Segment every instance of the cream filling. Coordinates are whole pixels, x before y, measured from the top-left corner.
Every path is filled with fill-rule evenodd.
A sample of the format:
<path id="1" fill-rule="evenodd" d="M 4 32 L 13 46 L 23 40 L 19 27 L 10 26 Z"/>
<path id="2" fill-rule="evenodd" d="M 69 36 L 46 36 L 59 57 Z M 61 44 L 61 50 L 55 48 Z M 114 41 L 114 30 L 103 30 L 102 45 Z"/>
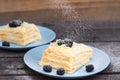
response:
<path id="1" fill-rule="evenodd" d="M 46 59 L 42 60 L 44 61 L 38 64 L 47 65 L 52 65 L 52 67 L 58 69 L 56 68 L 61 68 L 61 67 L 65 69 L 66 71 L 66 72 L 70 73 L 74 72 L 78 69 L 85 64 L 89 62 L 89 58 L 85 59 L 87 58 L 83 58 L 86 60 L 80 60 L 76 62 L 80 62 L 78 63 L 73 66 L 69 66 L 62 63 L 64 61 L 60 62 L 59 62 L 49 59 L 44 58 Z M 82 61 L 82 62 L 81 63 L 81 61 Z M 44 62 L 44 63 L 43 64 L 43 62 Z"/>
<path id="2" fill-rule="evenodd" d="M 75 57 L 77 58 L 71 58 L 69 61 L 66 57 L 66 59 L 63 59 L 63 56 L 61 57 L 54 54 L 45 55 L 45 57 L 43 54 L 43 57 L 40 63 L 38 64 L 43 65 L 47 65 L 45 64 L 49 65 L 48 64 L 53 66 L 54 68 L 58 68 L 62 67 L 66 69 L 68 73 L 74 72 L 75 71 L 80 67 L 84 65 L 84 64 L 88 62 L 92 55 L 90 51 L 89 53 L 82 53 L 79 55 Z"/>
<path id="3" fill-rule="evenodd" d="M 11 40 L 15 40 L 14 39 L 18 41 L 21 40 L 26 40 L 36 37 L 41 38 L 39 34 L 33 31 L 28 34 L 23 35 L 10 33 L 4 33 L 0 34 L 0 38 L 4 38 L 5 39 L 6 38 Z"/>

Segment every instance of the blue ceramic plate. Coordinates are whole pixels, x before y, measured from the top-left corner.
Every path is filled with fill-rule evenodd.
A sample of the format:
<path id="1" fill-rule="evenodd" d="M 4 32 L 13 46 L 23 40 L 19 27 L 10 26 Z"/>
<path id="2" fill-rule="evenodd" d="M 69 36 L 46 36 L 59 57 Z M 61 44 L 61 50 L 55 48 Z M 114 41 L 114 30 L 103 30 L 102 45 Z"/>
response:
<path id="1" fill-rule="evenodd" d="M 42 40 L 39 40 L 29 44 L 25 46 L 21 46 L 16 44 L 10 43 L 10 47 L 8 47 L 2 46 L 2 41 L 0 41 L 0 48 L 12 50 L 21 50 L 28 49 L 38 46 L 49 43 L 50 42 L 55 39 L 56 35 L 54 31 L 48 28 L 40 26 L 37 26 L 40 31 L 42 38 Z M 3 27 L 2 25 L 0 28 Z"/>
<path id="2" fill-rule="evenodd" d="M 106 66 L 108 66 L 110 62 L 110 58 L 109 57 L 106 53 L 101 50 L 94 47 L 92 47 L 93 51 L 93 55 L 92 58 L 88 64 L 93 64 L 95 68 L 92 72 L 86 72 L 85 69 L 85 65 L 78 70 L 74 73 L 73 74 L 69 74 L 65 73 L 65 74 L 61 76 L 62 75 L 58 75 L 57 76 L 56 71 L 54 68 L 53 71 L 50 73 L 44 72 L 41 66 L 38 65 L 38 63 L 42 56 L 43 51 L 49 46 L 47 45 L 43 45 L 45 46 L 40 46 L 32 49 L 27 52 L 24 56 L 24 61 L 27 66 L 33 70 L 39 73 L 50 77 L 61 78 L 67 79 L 78 78 L 86 77 L 97 73 L 100 72 L 106 68 L 108 67 Z"/>

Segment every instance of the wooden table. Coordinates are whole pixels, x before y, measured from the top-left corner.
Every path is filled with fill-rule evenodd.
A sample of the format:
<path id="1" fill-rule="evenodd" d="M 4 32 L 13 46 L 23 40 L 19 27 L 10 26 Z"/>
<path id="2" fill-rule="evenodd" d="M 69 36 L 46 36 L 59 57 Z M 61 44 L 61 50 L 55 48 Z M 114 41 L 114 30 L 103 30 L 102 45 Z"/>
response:
<path id="1" fill-rule="evenodd" d="M 3 25 L 4 24 L 3 21 L 9 21 L 13 19 L 17 19 L 19 18 L 23 20 L 31 21 L 32 22 L 41 21 L 41 20 L 45 22 L 48 21 L 52 21 L 75 20 L 73 21 L 80 20 L 114 20 L 120 20 L 120 0 L 53 0 L 55 1 L 51 0 L 0 0 L 0 22 L 1 20 Z"/>
<path id="2" fill-rule="evenodd" d="M 101 72 L 97 74 L 86 78 L 80 79 L 75 79 L 78 80 L 119 80 L 120 78 L 120 41 L 120 21 L 90 21 L 86 22 L 74 21 L 64 21 L 59 22 L 43 22 L 38 24 L 49 28 L 54 30 L 56 32 L 57 36 L 56 38 L 71 38 L 75 41 L 78 42 L 82 42 L 89 45 L 96 47 L 104 51 L 110 56 L 111 62 L 111 63 L 108 68 Z M 24 55 L 28 50 L 24 51 L 12 51 L 4 50 L 0 49 L 0 80 L 58 80 L 58 79 L 47 77 L 36 72 L 32 70 L 25 65 L 23 61 L 23 57 Z M 82 26 L 82 27 L 80 26 L 81 24 Z"/>

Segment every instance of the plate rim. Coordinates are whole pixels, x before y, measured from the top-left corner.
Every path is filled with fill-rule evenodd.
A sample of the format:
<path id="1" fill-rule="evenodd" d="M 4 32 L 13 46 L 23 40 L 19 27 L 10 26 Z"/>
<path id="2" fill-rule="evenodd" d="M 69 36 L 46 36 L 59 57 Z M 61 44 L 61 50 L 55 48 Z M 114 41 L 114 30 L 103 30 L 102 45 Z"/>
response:
<path id="1" fill-rule="evenodd" d="M 56 38 L 56 34 L 54 30 L 50 29 L 50 28 L 39 25 L 36 25 L 39 30 L 40 30 L 40 28 L 48 30 L 52 32 L 53 36 L 51 39 L 51 40 L 48 41 L 39 45 L 29 46 L 17 47 L 8 47 L 0 45 L 1 50 L 2 49 L 13 50 L 24 50 L 29 49 L 40 46 L 47 44 L 54 40 Z M 1 25 L 0 28 L 4 26 L 5 25 Z M 12 43 L 12 44 L 17 45 L 17 44 Z M 2 42 L 1 40 L 0 42 Z M 18 46 L 19 46 L 19 45 L 18 44 Z"/>
<path id="2" fill-rule="evenodd" d="M 35 49 L 36 50 L 38 48 L 46 46 L 48 47 L 50 45 L 42 45 L 44 46 L 40 46 L 32 49 L 28 51 L 24 54 L 23 60 L 27 67 L 28 67 L 32 70 L 40 74 L 50 77 L 64 79 L 69 79 L 82 78 L 86 77 L 97 74 L 98 73 L 104 70 L 109 66 L 111 61 L 109 55 L 107 53 L 100 49 L 92 46 L 89 47 L 93 47 L 91 48 L 96 49 L 100 51 L 102 51 L 102 52 L 106 57 L 108 60 L 106 66 L 105 65 L 103 69 L 102 67 L 99 71 L 98 69 L 97 72 L 93 72 L 88 74 L 90 75 L 78 76 L 73 76 L 75 77 L 71 76 L 65 76 L 57 75 L 57 73 L 55 77 L 55 75 L 48 75 L 51 73 L 45 73 L 41 71 L 36 70 L 30 67 L 26 62 L 25 58 L 27 54 L 30 54 L 28 53 Z M 41 52 L 40 54 L 42 54 Z M 73 74 L 74 74 L 74 73 L 73 72 Z"/>

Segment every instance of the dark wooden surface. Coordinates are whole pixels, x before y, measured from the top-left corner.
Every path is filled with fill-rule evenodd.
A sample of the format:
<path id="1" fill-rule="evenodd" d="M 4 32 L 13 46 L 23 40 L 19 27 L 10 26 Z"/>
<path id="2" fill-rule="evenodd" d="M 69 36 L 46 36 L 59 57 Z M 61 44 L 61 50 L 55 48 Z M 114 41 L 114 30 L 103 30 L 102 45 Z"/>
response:
<path id="1" fill-rule="evenodd" d="M 56 9 L 67 8 L 67 9 L 71 8 L 75 9 L 76 8 L 80 9 L 89 8 L 101 8 L 105 7 L 103 8 L 107 7 L 105 8 L 112 7 L 120 7 L 120 1 L 118 0 L 53 0 L 55 1 L 51 0 L 33 0 L 35 1 L 31 0 L 19 0 L 21 1 L 17 0 L 1 0 L 0 3 L 0 12 L 6 12 L 21 11 L 32 11 L 37 10 L 52 9 Z"/>
<path id="2" fill-rule="evenodd" d="M 60 22 L 43 22 L 39 23 L 38 21 L 38 24 L 49 28 L 54 30 L 56 32 L 57 36 L 57 38 L 67 38 L 65 37 L 71 38 L 75 41 L 78 42 L 82 42 L 89 45 L 96 47 L 104 51 L 110 56 L 111 62 L 111 63 L 108 68 L 101 72 L 95 75 L 86 78 L 78 79 L 74 79 L 77 80 L 119 80 L 120 78 L 120 66 L 119 68 L 120 62 L 120 35 L 119 37 L 120 31 L 120 21 L 82 21 L 84 22 L 76 21 L 62 21 Z M 27 50 L 25 51 L 12 51 L 4 50 L 0 49 L 0 80 L 58 80 L 58 79 L 47 77 L 43 75 L 37 73 L 26 66 L 23 61 L 23 57 Z"/>
<path id="3" fill-rule="evenodd" d="M 36 20 L 43 21 L 55 21 L 72 20 L 91 20 L 119 20 L 120 18 L 120 0 L 0 0 L 0 17 L 1 21 L 9 21 L 9 20 L 18 18 L 31 21 L 33 22 L 33 20 L 30 19 L 34 19 L 35 20 L 34 22 L 36 22 Z"/>

